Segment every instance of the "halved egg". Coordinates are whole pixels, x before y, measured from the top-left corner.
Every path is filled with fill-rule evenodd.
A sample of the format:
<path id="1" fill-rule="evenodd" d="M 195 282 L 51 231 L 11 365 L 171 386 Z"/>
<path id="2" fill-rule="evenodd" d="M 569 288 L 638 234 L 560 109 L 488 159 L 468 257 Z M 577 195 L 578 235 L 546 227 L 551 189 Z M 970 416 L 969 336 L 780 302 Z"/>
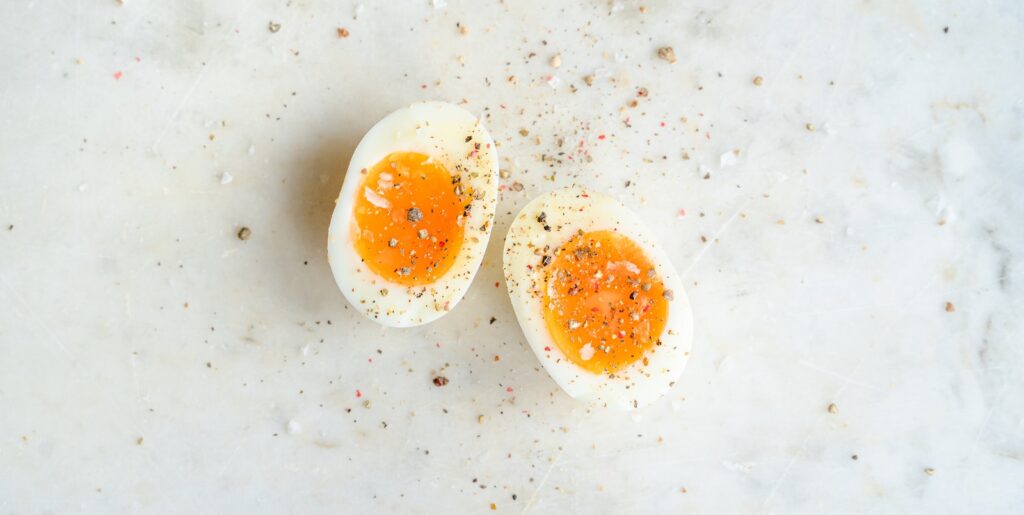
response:
<path id="1" fill-rule="evenodd" d="M 494 141 L 478 119 L 460 107 L 443 102 L 424 102 L 395 111 L 373 126 L 355 148 L 331 221 L 328 239 L 328 256 L 335 280 L 348 301 L 366 316 L 386 326 L 405 327 L 427 323 L 441 317 L 461 300 L 479 267 L 489 238 L 496 204 L 498 177 L 498 162 Z"/>
<path id="2" fill-rule="evenodd" d="M 549 192 L 528 203 L 513 220 L 504 244 L 504 273 L 515 314 L 529 344 L 551 377 L 572 397 L 615 408 L 630 409 L 647 405 L 663 395 L 678 379 L 688 359 L 692 338 L 692 311 L 676 270 L 636 215 L 613 198 L 577 187 Z"/>

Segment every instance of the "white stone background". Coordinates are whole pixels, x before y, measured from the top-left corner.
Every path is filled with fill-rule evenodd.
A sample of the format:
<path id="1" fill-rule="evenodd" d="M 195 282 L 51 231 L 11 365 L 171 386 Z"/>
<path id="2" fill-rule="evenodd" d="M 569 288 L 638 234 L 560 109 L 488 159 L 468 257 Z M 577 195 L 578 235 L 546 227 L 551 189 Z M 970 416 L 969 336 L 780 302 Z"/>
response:
<path id="1" fill-rule="evenodd" d="M 0 25 L 0 513 L 491 513 L 645 513 L 1021 513 L 1024 509 L 1024 309 L 1024 4 L 1018 1 L 551 1 L 517 0 L 373 2 L 335 1 L 8 1 Z M 677 386 L 657 404 L 633 414 L 589 409 L 564 395 L 537 364 L 513 316 L 500 274 L 500 241 L 515 211 L 539 192 L 578 183 L 613 194 L 644 218 L 685 277 L 697 324 L 692 359 Z M 496 140 L 508 178 L 499 201 L 495 233 L 480 273 L 464 301 L 437 323 L 408 330 L 383 329 L 351 310 L 334 284 L 325 256 L 326 228 L 350 153 L 368 127 L 397 107 L 428 99 L 452 101 L 480 114 Z M 673 46 L 678 62 L 658 60 L 656 50 Z M 451 383 L 436 389 L 430 379 L 441 369 Z M 253 229 L 248 242 L 234 236 L 242 225 Z M 582 141 L 591 161 L 572 148 Z"/>

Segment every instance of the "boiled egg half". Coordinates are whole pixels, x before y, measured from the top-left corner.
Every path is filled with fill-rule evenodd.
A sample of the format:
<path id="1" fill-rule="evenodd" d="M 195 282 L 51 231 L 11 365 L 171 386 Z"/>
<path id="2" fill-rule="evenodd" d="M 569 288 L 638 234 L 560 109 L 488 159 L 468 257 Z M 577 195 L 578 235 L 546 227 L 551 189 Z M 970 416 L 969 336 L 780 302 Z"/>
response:
<path id="1" fill-rule="evenodd" d="M 692 340 L 692 311 L 677 271 L 638 217 L 614 198 L 577 187 L 549 192 L 528 203 L 515 218 L 505 239 L 503 261 L 504 273 L 513 308 L 528 343 L 555 382 L 572 397 L 612 408 L 631 409 L 649 405 L 676 383 L 688 359 Z"/>
<path id="2" fill-rule="evenodd" d="M 496 203 L 498 179 L 498 161 L 493 140 L 476 116 L 457 106 L 441 102 L 424 102 L 402 108 L 386 116 L 368 131 L 353 153 L 331 221 L 328 238 L 328 255 L 334 278 L 346 298 L 362 314 L 386 326 L 405 327 L 432 322 L 453 308 L 464 296 L 480 264 L 489 239 Z"/>

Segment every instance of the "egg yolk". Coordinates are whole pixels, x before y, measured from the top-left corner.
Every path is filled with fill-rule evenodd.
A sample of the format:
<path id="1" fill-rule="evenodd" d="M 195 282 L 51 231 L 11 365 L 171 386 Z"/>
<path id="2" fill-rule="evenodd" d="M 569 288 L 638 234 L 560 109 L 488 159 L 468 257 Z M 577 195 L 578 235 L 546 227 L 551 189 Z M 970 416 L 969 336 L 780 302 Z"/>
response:
<path id="1" fill-rule="evenodd" d="M 364 175 L 354 208 L 354 240 L 356 250 L 367 266 L 376 274 L 390 281 L 407 286 L 427 285 L 434 282 L 445 274 L 453 264 L 463 241 L 463 219 L 468 214 L 470 193 L 464 189 L 459 177 L 455 177 L 442 165 L 426 155 L 414 152 L 393 152 L 369 169 L 361 170 Z"/>
<path id="2" fill-rule="evenodd" d="M 653 266 L 638 245 L 626 236 L 610 231 L 595 231 L 578 234 L 554 252 L 553 256 L 543 256 L 541 262 L 547 276 L 543 304 L 546 326 L 555 343 L 574 364 L 595 374 L 614 373 L 642 359 L 646 365 L 645 353 L 658 345 L 667 321 L 668 304 L 673 292 L 665 289 Z"/>

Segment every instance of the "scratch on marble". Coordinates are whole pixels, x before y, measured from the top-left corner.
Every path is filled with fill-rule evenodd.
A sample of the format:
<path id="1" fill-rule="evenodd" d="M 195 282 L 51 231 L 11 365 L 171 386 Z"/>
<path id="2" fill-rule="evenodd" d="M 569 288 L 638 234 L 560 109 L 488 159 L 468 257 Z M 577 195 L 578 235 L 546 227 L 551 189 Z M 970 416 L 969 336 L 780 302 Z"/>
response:
<path id="1" fill-rule="evenodd" d="M 844 375 L 834 371 L 826 369 L 805 360 L 802 360 L 797 363 L 813 370 L 829 375 L 842 380 L 846 383 L 871 389 L 879 390 L 881 389 L 873 385 L 858 381 L 849 376 Z"/>
<path id="2" fill-rule="evenodd" d="M 762 503 L 760 511 L 763 514 L 768 504 L 785 481 L 793 466 L 805 450 L 808 442 L 817 432 L 824 415 L 818 414 L 811 428 L 804 437 L 797 451 L 789 461 L 773 487 Z M 864 355 L 850 374 L 851 377 L 856 375 L 866 360 L 866 355 Z M 843 392 L 850 383 L 845 381 L 833 397 L 838 400 Z"/>
<path id="3" fill-rule="evenodd" d="M 178 116 L 193 95 L 196 89 L 203 79 L 208 69 L 212 68 L 216 59 L 217 55 L 233 32 L 229 31 L 221 38 L 215 49 L 211 51 L 209 57 L 206 61 L 206 65 L 202 67 L 198 75 L 173 112 L 167 120 L 154 141 L 149 147 L 155 151 Z M 249 9 L 248 8 L 240 12 L 233 25 L 238 25 L 238 21 L 243 18 Z"/>
<path id="4" fill-rule="evenodd" d="M 177 118 L 181 111 L 190 99 L 198 86 L 206 74 L 206 70 L 213 66 L 213 57 L 216 52 L 213 52 L 209 61 L 209 66 L 204 66 L 200 71 L 197 77 L 193 82 L 191 86 L 179 102 L 177 106 L 167 120 L 156 138 L 150 147 L 155 151 L 165 136 L 171 125 Z"/>
<path id="5" fill-rule="evenodd" d="M 218 474 L 218 478 L 223 478 L 230 466 L 233 462 L 240 450 L 244 442 L 239 442 L 235 447 L 231 454 L 228 458 L 224 463 Z"/>
<path id="6" fill-rule="evenodd" d="M 553 460 L 536 488 L 533 492 L 524 508 L 521 512 L 523 514 L 529 512 L 535 502 L 538 495 L 544 487 L 549 479 L 554 469 L 560 464 L 566 449 L 569 438 L 565 438 L 559 447 L 559 451 Z M 580 428 L 589 421 L 591 417 L 587 416 L 580 421 Z"/>
<path id="7" fill-rule="evenodd" d="M 773 487 L 763 501 L 759 513 L 764 513 L 768 504 L 785 481 L 793 466 L 805 451 L 808 442 L 817 432 L 826 414 L 819 413 L 815 417 L 814 422 L 802 441 L 798 449 L 789 461 Z M 928 285 L 924 285 L 917 288 L 910 302 L 907 302 L 898 317 L 894 318 L 879 334 L 882 341 L 886 338 L 897 323 L 901 322 L 912 306 L 916 305 L 916 301 L 926 289 Z M 864 352 L 857 364 L 849 374 L 847 378 L 832 397 L 838 401 L 851 382 L 852 378 L 856 376 L 866 361 L 869 354 Z"/>
<path id="8" fill-rule="evenodd" d="M 738 208 L 732 214 L 713 235 L 710 241 L 712 242 L 717 241 L 720 237 L 724 235 L 735 219 L 749 203 L 749 200 L 745 202 Z M 713 245 L 709 243 L 703 246 L 691 263 L 680 275 L 681 280 L 685 279 L 692 270 L 698 264 Z"/>
<path id="9" fill-rule="evenodd" d="M 543 488 L 547 482 L 552 472 L 559 463 L 565 451 L 565 445 L 562 445 L 560 450 L 554 459 L 531 496 L 529 500 L 521 513 L 525 514 L 530 510 L 535 501 L 538 494 Z"/>

